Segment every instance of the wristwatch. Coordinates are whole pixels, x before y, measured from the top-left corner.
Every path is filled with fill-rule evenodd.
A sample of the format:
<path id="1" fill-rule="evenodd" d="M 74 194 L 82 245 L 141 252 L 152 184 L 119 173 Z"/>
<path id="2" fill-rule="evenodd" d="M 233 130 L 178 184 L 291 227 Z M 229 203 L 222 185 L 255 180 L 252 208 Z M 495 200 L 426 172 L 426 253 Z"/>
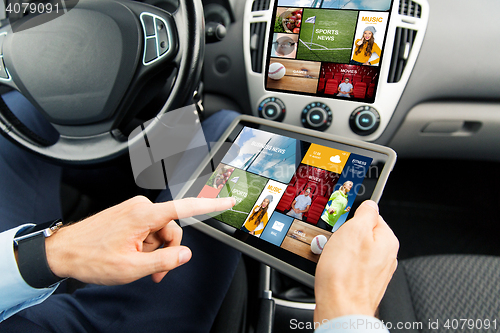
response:
<path id="1" fill-rule="evenodd" d="M 18 268 L 23 278 L 27 284 L 34 288 L 47 288 L 65 279 L 57 276 L 51 271 L 47 261 L 45 247 L 45 238 L 49 237 L 58 231 L 64 225 L 59 218 L 58 220 L 41 224 L 25 229 L 18 233 L 14 239 L 14 247 L 17 251 Z"/>

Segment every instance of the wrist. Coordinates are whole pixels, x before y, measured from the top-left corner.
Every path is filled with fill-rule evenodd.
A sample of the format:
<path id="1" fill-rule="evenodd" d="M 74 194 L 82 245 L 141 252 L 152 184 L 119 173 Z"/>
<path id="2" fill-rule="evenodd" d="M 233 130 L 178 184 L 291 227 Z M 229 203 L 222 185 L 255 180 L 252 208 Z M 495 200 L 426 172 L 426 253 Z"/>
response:
<path id="1" fill-rule="evenodd" d="M 70 256 L 66 248 L 65 243 L 61 240 L 63 240 L 68 229 L 67 227 L 63 228 L 57 233 L 50 237 L 45 240 L 45 246 L 47 261 L 50 269 L 53 273 L 55 275 L 62 278 L 70 277 L 71 276 L 70 272 L 71 270 L 69 266 L 71 262 Z"/>
<path id="2" fill-rule="evenodd" d="M 357 306 L 354 304 L 346 304 L 345 302 L 336 306 L 332 306 L 328 304 L 317 304 L 314 313 L 314 322 L 323 322 L 323 320 L 329 320 L 340 317 L 354 315 L 364 315 L 374 317 L 375 312 L 365 306 Z"/>
<path id="3" fill-rule="evenodd" d="M 50 267 L 47 259 L 46 244 L 46 240 L 53 236 L 61 227 L 63 223 L 59 220 L 55 220 L 57 221 L 44 223 L 27 228 L 17 233 L 14 239 L 14 253 L 19 271 L 25 282 L 32 287 L 38 289 L 52 287 L 62 280 L 61 276 L 55 275 Z"/>

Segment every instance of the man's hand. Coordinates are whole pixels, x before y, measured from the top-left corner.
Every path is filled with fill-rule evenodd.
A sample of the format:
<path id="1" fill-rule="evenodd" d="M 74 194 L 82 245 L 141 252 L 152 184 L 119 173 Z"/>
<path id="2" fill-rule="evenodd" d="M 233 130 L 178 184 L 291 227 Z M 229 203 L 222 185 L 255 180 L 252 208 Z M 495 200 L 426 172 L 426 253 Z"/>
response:
<path id="1" fill-rule="evenodd" d="M 46 250 L 48 263 L 54 274 L 61 277 L 71 277 L 87 283 L 106 285 L 126 284 L 151 274 L 153 281 L 160 282 L 169 271 L 189 261 L 192 253 L 187 247 L 181 246 L 182 230 L 174 220 L 221 210 L 230 209 L 235 203 L 234 198 L 214 199 L 197 199 L 193 198 L 154 204 L 145 197 L 138 196 L 101 212 L 78 223 L 63 228 L 46 240 Z"/>
<path id="2" fill-rule="evenodd" d="M 315 285 L 316 307 L 313 320 L 320 322 L 342 316 L 356 314 L 373 316 L 384 294 L 388 284 L 397 266 L 397 254 L 399 247 L 399 243 L 393 232 L 379 214 L 377 204 L 372 201 L 365 201 L 356 211 L 354 217 L 333 234 L 325 246 L 317 266 Z"/>

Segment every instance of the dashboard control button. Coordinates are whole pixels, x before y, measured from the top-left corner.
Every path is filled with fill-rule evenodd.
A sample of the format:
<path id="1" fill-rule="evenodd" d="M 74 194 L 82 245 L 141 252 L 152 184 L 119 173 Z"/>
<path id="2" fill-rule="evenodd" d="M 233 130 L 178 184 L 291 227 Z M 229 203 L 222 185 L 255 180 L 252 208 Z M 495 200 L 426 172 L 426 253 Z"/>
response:
<path id="1" fill-rule="evenodd" d="M 159 60 L 172 54 L 173 44 L 172 30 L 171 26 L 172 24 L 169 20 L 154 14 L 143 12 L 140 17 L 144 33 L 145 42 L 143 60 L 143 65 L 148 66 Z"/>
<path id="2" fill-rule="evenodd" d="M 230 58 L 225 55 L 220 55 L 215 61 L 215 69 L 218 73 L 223 74 L 227 73 L 231 68 L 231 62 Z"/>
<path id="3" fill-rule="evenodd" d="M 169 47 L 169 41 L 168 37 L 167 28 L 161 20 L 157 19 L 155 20 L 156 24 L 157 33 L 158 41 L 157 41 L 159 48 L 159 55 L 162 55 L 168 51 Z"/>
<path id="4" fill-rule="evenodd" d="M 380 116 L 376 109 L 372 107 L 368 106 L 363 106 L 354 110 L 350 117 L 349 123 L 351 128 L 353 132 L 359 135 L 364 136 L 369 135 L 373 133 L 378 129 L 380 121 Z"/>
<path id="5" fill-rule="evenodd" d="M 223 40 L 227 34 L 227 30 L 225 26 L 222 24 L 214 22 L 207 22 L 206 24 L 205 35 L 205 39 L 206 43 L 218 42 L 219 41 Z"/>
<path id="6" fill-rule="evenodd" d="M 274 105 L 274 103 L 269 103 L 264 109 L 264 115 L 268 118 L 275 118 L 279 111 L 277 105 Z"/>
<path id="7" fill-rule="evenodd" d="M 144 24 L 144 29 L 147 37 L 148 36 L 153 36 L 155 35 L 155 31 L 154 20 L 152 16 L 148 15 L 144 15 L 142 19 Z"/>
<path id="8" fill-rule="evenodd" d="M 266 119 L 277 121 L 282 121 L 284 118 L 286 110 L 285 105 L 280 99 L 274 97 L 270 97 L 263 100 L 259 105 L 259 116 Z"/>
<path id="9" fill-rule="evenodd" d="M 309 128 L 323 131 L 330 126 L 332 122 L 333 116 L 332 112 L 329 107 L 323 103 L 315 102 L 307 105 L 303 110 L 301 114 L 301 122 L 303 126 Z"/>
<path id="10" fill-rule="evenodd" d="M 154 38 L 148 38 L 146 41 L 146 46 L 144 59 L 145 63 L 147 63 L 157 58 L 158 56 L 157 52 L 156 39 Z"/>
<path id="11" fill-rule="evenodd" d="M 326 112 L 322 109 L 318 108 L 314 108 L 308 113 L 307 120 L 308 123 L 311 127 L 315 127 L 322 126 L 324 122 L 327 117 Z"/>

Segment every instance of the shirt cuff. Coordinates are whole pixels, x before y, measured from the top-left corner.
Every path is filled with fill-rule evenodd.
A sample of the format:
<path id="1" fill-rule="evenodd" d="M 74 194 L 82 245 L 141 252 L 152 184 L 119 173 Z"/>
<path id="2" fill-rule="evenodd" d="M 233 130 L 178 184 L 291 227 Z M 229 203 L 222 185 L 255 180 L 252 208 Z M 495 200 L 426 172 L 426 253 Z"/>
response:
<path id="1" fill-rule="evenodd" d="M 2 277 L 0 280 L 0 322 L 20 311 L 28 307 L 41 303 L 53 293 L 59 284 L 52 287 L 40 289 L 33 288 L 26 283 L 20 274 L 14 252 L 13 240 L 18 232 L 25 228 L 34 224 L 26 224 L 0 233 L 0 252 L 1 256 L 0 263 L 0 272 L 2 272 Z"/>
<path id="2" fill-rule="evenodd" d="M 363 315 L 349 315 L 322 322 L 321 326 L 314 333 L 387 333 L 389 332 L 382 321 L 374 317 Z"/>

